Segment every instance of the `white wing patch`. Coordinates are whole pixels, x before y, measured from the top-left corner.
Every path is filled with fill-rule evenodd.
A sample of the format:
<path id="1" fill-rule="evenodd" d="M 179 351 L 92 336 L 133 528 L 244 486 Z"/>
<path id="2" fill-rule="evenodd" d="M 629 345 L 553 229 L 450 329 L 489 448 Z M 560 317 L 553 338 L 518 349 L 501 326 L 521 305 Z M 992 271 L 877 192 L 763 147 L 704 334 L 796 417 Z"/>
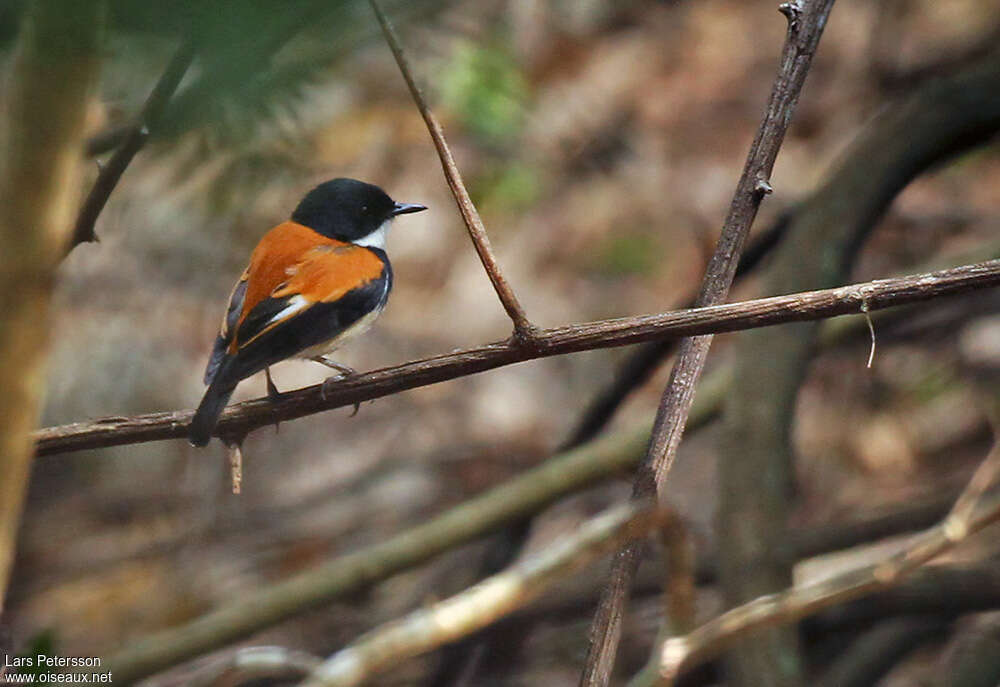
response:
<path id="1" fill-rule="evenodd" d="M 294 314 L 303 310 L 310 306 L 311 302 L 301 295 L 296 295 L 289 299 L 288 304 L 281 310 L 276 313 L 267 321 L 267 325 L 273 324 L 284 319 L 288 316 Z"/>

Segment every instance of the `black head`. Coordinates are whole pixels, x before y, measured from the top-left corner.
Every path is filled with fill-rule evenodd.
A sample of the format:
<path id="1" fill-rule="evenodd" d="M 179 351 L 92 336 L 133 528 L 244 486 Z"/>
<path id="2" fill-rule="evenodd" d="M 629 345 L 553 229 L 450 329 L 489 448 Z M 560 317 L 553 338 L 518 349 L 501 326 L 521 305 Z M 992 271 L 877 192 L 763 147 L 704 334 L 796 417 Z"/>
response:
<path id="1" fill-rule="evenodd" d="M 349 178 L 338 178 L 323 183 L 311 190 L 303 199 L 292 214 L 291 219 L 331 238 L 349 242 L 358 242 L 374 234 L 388 221 L 398 215 L 416 212 L 427 209 L 421 205 L 394 202 L 380 187 Z"/>

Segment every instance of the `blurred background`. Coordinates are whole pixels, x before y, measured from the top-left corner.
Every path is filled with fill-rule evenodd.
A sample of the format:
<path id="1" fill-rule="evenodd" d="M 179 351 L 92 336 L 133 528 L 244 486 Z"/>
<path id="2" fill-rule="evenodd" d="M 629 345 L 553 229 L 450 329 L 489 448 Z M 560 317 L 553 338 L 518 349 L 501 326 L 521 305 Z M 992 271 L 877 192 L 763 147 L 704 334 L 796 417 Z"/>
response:
<path id="1" fill-rule="evenodd" d="M 93 135 L 130 123 L 176 48 L 180 27 L 196 22 L 217 47 L 194 62 L 161 128 L 127 171 L 96 226 L 100 242 L 78 246 L 62 264 L 44 425 L 194 407 L 202 395 L 202 373 L 227 297 L 255 242 L 321 180 L 343 175 L 377 183 L 399 200 L 426 204 L 431 210 L 398 221 L 388 243 L 397 281 L 388 307 L 372 331 L 341 350 L 338 361 L 363 371 L 507 337 L 511 329 L 469 242 L 424 126 L 365 2 L 222 3 L 209 12 L 189 3 L 113 3 L 99 96 L 91 114 Z M 480 210 L 504 271 L 535 324 L 545 327 L 681 308 L 696 291 L 768 97 L 787 23 L 771 1 L 423 0 L 386 4 Z M 244 493 L 232 495 L 224 448 L 217 442 L 200 451 L 179 440 L 45 457 L 36 460 L 6 617 L 17 650 L 44 641 L 65 655 L 106 655 L 147 634 L 185 621 L 324 560 L 378 541 L 543 461 L 562 443 L 632 350 L 626 347 L 530 362 L 365 403 L 353 419 L 345 408 L 253 432 L 244 444 Z M 880 328 L 874 367 L 866 370 L 869 345 L 866 328 L 819 353 L 810 368 L 796 409 L 794 522 L 803 526 L 954 493 L 991 445 L 992 431 L 980 388 L 1000 356 L 999 300 L 989 292 L 934 304 Z M 979 0 L 840 0 L 833 12 L 753 232 L 762 232 L 814 190 L 876 114 L 927 80 L 959 69 L 996 40 L 1000 6 Z M 857 281 L 991 258 L 1000 247 L 1000 150 L 980 146 L 909 184 L 865 244 L 849 276 Z M 460 549 L 361 594 L 258 633 L 244 645 L 273 643 L 326 655 L 377 624 L 470 585 L 491 539 Z M 576 685 L 593 604 L 589 601 L 528 623 L 501 665 L 487 665 L 476 685 Z M 702 552 L 715 550 L 717 427 L 688 434 L 667 490 Z M 630 476 L 568 499 L 536 519 L 527 551 L 537 550 L 631 491 Z M 882 683 L 905 686 L 938 674 L 956 636 L 949 630 L 908 651 Z M 651 593 L 630 612 L 622 647 L 621 675 L 632 674 L 645 660 L 657 628 L 659 600 Z M 666 363 L 628 399 L 605 432 L 618 432 L 654 412 L 670 367 Z M 282 391 L 320 382 L 327 370 L 312 363 L 288 362 L 272 369 Z M 377 684 L 430 684 L 437 655 L 401 663 Z M 20 4 L 0 9 L 3 58 L 9 60 Z M 738 285 L 731 299 L 761 296 L 765 265 Z M 710 369 L 726 366 L 731 337 L 719 336 L 711 352 Z M 604 562 L 579 576 L 579 590 L 596 590 L 604 575 Z M 242 383 L 234 401 L 265 395 L 263 376 Z M 795 574 L 822 575 L 845 563 L 814 559 Z M 719 609 L 719 597 L 705 588 L 698 609 L 708 617 Z"/>

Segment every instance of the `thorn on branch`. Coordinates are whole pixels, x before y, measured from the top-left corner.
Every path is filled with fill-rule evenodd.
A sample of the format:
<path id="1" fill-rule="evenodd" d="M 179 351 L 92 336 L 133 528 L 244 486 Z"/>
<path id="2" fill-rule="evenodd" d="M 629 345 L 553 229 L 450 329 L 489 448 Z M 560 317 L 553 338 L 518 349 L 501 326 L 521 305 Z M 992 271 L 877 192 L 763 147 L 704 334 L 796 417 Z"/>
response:
<path id="1" fill-rule="evenodd" d="M 773 193 L 773 188 L 770 183 L 769 180 L 763 177 L 759 177 L 756 182 L 755 187 L 755 192 L 761 195 L 768 195 Z"/>
<path id="2" fill-rule="evenodd" d="M 789 30 L 795 32 L 798 28 L 799 24 L 799 20 L 802 10 L 799 0 L 792 0 L 789 2 L 785 2 L 780 5 L 778 9 L 787 19 L 789 24 Z"/>

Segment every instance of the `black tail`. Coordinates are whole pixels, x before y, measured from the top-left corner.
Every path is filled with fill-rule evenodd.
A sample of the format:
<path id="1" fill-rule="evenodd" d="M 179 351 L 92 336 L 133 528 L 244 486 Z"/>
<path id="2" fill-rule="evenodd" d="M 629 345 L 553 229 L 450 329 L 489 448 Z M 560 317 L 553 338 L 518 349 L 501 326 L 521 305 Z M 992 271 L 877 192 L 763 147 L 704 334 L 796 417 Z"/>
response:
<path id="1" fill-rule="evenodd" d="M 189 441 L 193 446 L 200 447 L 208 444 L 220 416 L 236 387 L 236 383 L 231 382 L 221 374 L 217 374 L 207 390 L 195 414 L 189 427 Z"/>

